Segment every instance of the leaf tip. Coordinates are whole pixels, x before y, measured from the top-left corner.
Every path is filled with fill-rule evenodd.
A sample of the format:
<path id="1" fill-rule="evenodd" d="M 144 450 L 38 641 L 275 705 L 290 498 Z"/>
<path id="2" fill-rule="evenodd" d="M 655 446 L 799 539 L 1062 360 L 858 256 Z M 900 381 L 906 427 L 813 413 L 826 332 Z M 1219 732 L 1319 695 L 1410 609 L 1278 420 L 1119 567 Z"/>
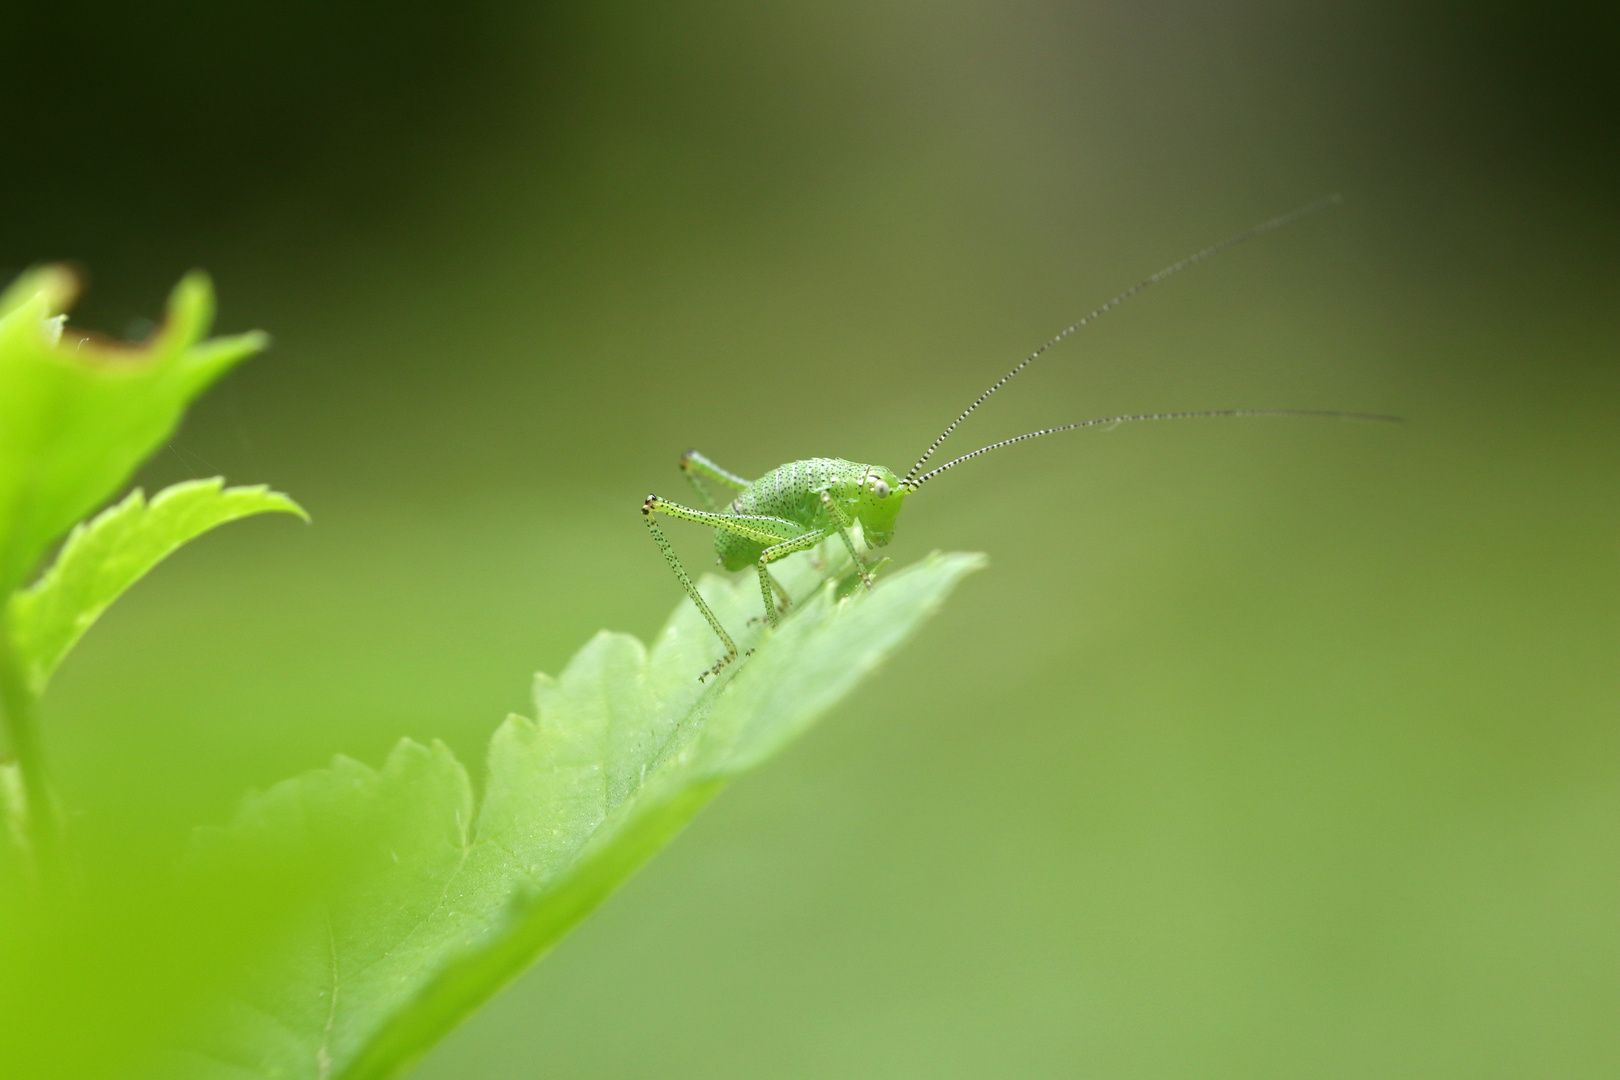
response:
<path id="1" fill-rule="evenodd" d="M 0 293 L 0 319 L 32 301 L 39 305 L 41 318 L 59 316 L 71 306 L 82 289 L 81 275 L 68 264 L 57 263 L 37 266 L 25 271 Z"/>
<path id="2" fill-rule="evenodd" d="M 266 504 L 263 509 L 268 512 L 286 513 L 297 517 L 307 524 L 312 524 L 312 518 L 309 512 L 299 503 L 284 493 L 271 490 L 266 486 L 260 484 L 256 489 Z"/>
<path id="3" fill-rule="evenodd" d="M 186 345 L 199 340 L 206 334 L 212 323 L 215 311 L 214 292 L 210 276 L 199 268 L 189 272 L 179 281 L 171 292 L 167 302 L 164 334 L 178 336 Z"/>

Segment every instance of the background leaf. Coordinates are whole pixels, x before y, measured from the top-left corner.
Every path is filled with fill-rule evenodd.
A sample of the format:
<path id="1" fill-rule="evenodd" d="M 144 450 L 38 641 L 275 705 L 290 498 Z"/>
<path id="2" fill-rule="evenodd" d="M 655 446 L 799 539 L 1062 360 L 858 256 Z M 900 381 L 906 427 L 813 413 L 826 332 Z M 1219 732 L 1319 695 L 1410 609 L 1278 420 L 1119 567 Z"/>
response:
<path id="1" fill-rule="evenodd" d="M 293 943 L 280 942 L 223 1015 L 211 1021 L 189 1055 L 196 1077 L 379 1077 L 395 1075 L 554 943 L 687 822 L 731 777 L 763 760 L 853 689 L 922 624 L 965 575 L 983 564 L 979 555 L 935 554 L 846 601 L 809 559 L 794 560 L 781 575 L 801 605 L 769 635 L 747 622 L 759 605 L 755 583 L 704 579 L 703 594 L 752 655 L 706 685 L 695 677 L 712 662 L 718 644 L 693 606 L 683 601 L 650 650 L 628 635 L 600 632 L 555 678 L 539 675 L 535 688 L 538 718 L 509 717 L 490 742 L 484 798 L 476 810 L 468 777 L 445 747 L 401 741 L 379 772 L 345 759 L 250 798 L 228 833 L 213 835 L 217 850 L 300 850 L 311 872 L 337 881 L 310 910 Z"/>
<path id="2" fill-rule="evenodd" d="M 122 593 L 183 544 L 220 525 L 258 513 L 283 512 L 308 517 L 293 500 L 262 485 L 226 488 L 222 477 L 173 484 L 148 502 L 139 489 L 89 522 L 75 527 L 54 563 L 35 585 L 12 595 L 9 605 L 9 626 L 30 690 L 41 695 L 58 664 L 96 620 Z"/>
<path id="3" fill-rule="evenodd" d="M 12 590 L 26 577 L 50 543 L 113 494 L 140 463 L 172 433 L 188 403 L 231 366 L 264 347 L 268 339 L 260 332 L 204 341 L 215 308 L 208 277 L 196 272 L 181 280 L 170 296 L 165 323 L 144 346 L 119 345 L 63 328 L 61 312 L 71 298 L 71 277 L 47 267 L 24 276 L 0 299 L 0 592 Z"/>

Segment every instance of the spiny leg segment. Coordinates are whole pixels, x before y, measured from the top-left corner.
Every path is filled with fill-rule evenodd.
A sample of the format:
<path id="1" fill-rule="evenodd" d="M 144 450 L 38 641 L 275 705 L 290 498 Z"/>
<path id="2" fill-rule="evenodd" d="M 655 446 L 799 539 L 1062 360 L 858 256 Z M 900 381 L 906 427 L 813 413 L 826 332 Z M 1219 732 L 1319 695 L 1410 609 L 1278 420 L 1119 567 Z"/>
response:
<path id="1" fill-rule="evenodd" d="M 822 491 L 820 495 L 823 506 L 850 555 L 853 564 L 861 575 L 863 586 L 869 590 L 874 582 L 864 561 L 858 552 L 849 531 L 851 521 L 828 492 Z"/>
<path id="2" fill-rule="evenodd" d="M 659 513 L 724 530 L 765 545 L 768 552 L 782 546 L 784 540 L 791 544 L 803 527 L 785 519 L 753 515 L 734 515 L 701 511 L 670 502 L 655 495 L 648 495 L 642 509 L 649 530 L 671 568 L 687 593 L 726 648 L 726 655 L 700 677 L 716 674 L 738 655 L 737 647 L 692 582 L 667 539 L 658 527 L 653 515 Z M 771 585 L 781 588 L 769 576 L 763 560 L 760 565 L 768 619 L 774 624 L 776 615 L 771 595 Z"/>
<path id="3" fill-rule="evenodd" d="M 774 577 L 764 565 L 758 565 L 762 593 L 765 597 L 765 615 L 749 619 L 750 625 L 763 621 L 772 626 L 777 617 L 788 610 L 792 603 L 790 594 Z M 778 605 L 773 609 L 770 595 L 774 591 Z"/>
<path id="4" fill-rule="evenodd" d="M 766 619 L 769 625 L 775 625 L 779 616 L 773 601 L 771 586 L 775 584 L 768 571 L 768 564 L 794 553 L 815 547 L 828 537 L 830 529 L 819 529 L 807 532 L 802 535 L 768 547 L 759 557 L 757 564 L 761 580 L 761 589 L 766 610 Z"/>
<path id="5" fill-rule="evenodd" d="M 718 674 L 723 666 L 736 658 L 738 651 L 736 645 L 707 604 L 685 571 L 672 547 L 653 518 L 653 508 L 658 502 L 655 496 L 649 496 L 643 507 L 644 519 L 651 534 L 667 562 L 687 593 L 724 645 L 727 654 L 700 676 L 700 680 L 710 674 Z"/>
<path id="6" fill-rule="evenodd" d="M 800 536 L 805 527 L 786 519 L 762 515 L 739 515 L 702 511 L 683 506 L 650 494 L 643 506 L 644 514 L 659 513 L 726 531 L 764 545 L 770 546 Z"/>

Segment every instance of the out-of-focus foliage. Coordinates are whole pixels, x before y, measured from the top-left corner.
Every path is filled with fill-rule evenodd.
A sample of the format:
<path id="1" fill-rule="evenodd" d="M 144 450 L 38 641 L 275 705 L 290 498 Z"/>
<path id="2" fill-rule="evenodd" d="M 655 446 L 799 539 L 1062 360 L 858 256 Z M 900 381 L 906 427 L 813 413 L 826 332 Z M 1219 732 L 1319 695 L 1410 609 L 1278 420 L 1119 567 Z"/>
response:
<path id="1" fill-rule="evenodd" d="M 203 341 L 213 317 L 213 294 L 207 278 L 197 273 L 183 279 L 170 298 L 166 319 L 149 343 L 135 347 L 108 343 L 87 334 L 64 333 L 65 311 L 73 296 L 73 276 L 56 267 L 26 273 L 0 297 L 0 594 L 13 589 L 27 576 L 49 544 L 117 491 L 135 469 L 173 432 L 187 404 L 225 371 L 266 345 L 260 332 Z"/>
<path id="2" fill-rule="evenodd" d="M 116 345 L 79 332 L 65 332 L 66 308 L 76 293 L 76 277 L 64 268 L 49 266 L 26 272 L 0 294 L 0 596 L 11 593 L 0 619 L 0 712 L 5 740 L 0 746 L 0 808 L 17 881 L 33 879 L 50 893 L 62 887 L 70 871 L 61 844 L 60 809 L 45 772 L 39 701 L 52 670 L 100 613 L 126 588 L 184 542 L 227 520 L 268 509 L 299 511 L 290 501 L 257 490 L 221 495 L 222 482 L 161 494 L 149 513 L 139 494 L 70 539 L 56 568 L 28 593 L 15 592 L 49 546 L 82 516 L 107 500 L 172 432 L 189 402 L 225 370 L 265 345 L 262 333 L 204 341 L 213 316 L 213 294 L 206 276 L 192 273 L 173 290 L 164 323 L 144 346 Z"/>
<path id="3" fill-rule="evenodd" d="M 379 771 L 345 758 L 248 799 L 230 830 L 210 837 L 214 853 L 240 859 L 259 850 L 336 886 L 321 891 L 289 934 L 272 938 L 227 1007 L 208 1011 L 187 1062 L 163 1073 L 221 1080 L 243 1076 L 375 1080 L 396 1075 L 550 946 L 671 837 L 734 775 L 761 762 L 855 688 L 935 611 L 961 578 L 981 564 L 977 555 L 934 555 L 880 581 L 873 591 L 839 599 L 836 579 L 849 557 L 834 544 L 783 565 L 783 581 L 800 602 L 773 633 L 751 625 L 738 641 L 750 653 L 705 686 L 695 677 L 711 664 L 718 642 L 693 604 L 682 601 L 650 650 L 630 635 L 601 632 L 556 677 L 536 677 L 536 719 L 513 716 L 496 731 L 488 749 L 483 797 L 476 798 L 466 770 L 442 743 L 400 742 Z M 720 619 L 741 629 L 760 605 L 753 583 L 706 578 L 703 591 Z"/>
<path id="4" fill-rule="evenodd" d="M 31 692 L 42 695 L 52 673 L 76 642 L 126 589 L 186 542 L 222 524 L 259 513 L 282 512 L 308 517 L 292 500 L 263 486 L 225 488 L 222 477 L 174 484 L 148 502 L 139 488 L 91 521 L 75 527 L 54 563 L 36 583 L 11 595 L 8 619 L 18 658 Z"/>
<path id="5" fill-rule="evenodd" d="M 11 591 L 0 614 L 0 926 L 0 1062 L 20 1075 L 96 1076 L 131 1062 L 188 1013 L 211 979 L 225 972 L 251 927 L 272 922 L 289 882 L 264 878 L 262 868 L 242 879 L 213 875 L 203 890 L 217 902 L 202 907 L 185 903 L 205 878 L 178 884 L 167 861 L 139 852 L 118 868 L 84 866 L 74 855 L 60 797 L 47 772 L 40 699 L 55 668 L 117 597 L 185 543 L 226 522 L 266 511 L 304 513 L 292 500 L 261 487 L 227 489 L 220 478 L 173 485 L 148 502 L 139 490 L 89 522 L 77 523 L 51 567 L 31 587 L 19 588 L 46 549 L 83 514 L 103 503 L 172 432 L 190 401 L 225 370 L 264 345 L 261 333 L 204 341 L 213 313 L 212 289 L 203 275 L 189 275 L 174 291 L 165 323 L 145 345 L 120 345 L 65 328 L 65 309 L 77 287 L 74 275 L 56 266 L 27 272 L 0 296 L 0 593 Z M 90 1014 L 101 1018 L 94 1032 L 80 1039 L 61 1039 L 62 1028 Z"/>

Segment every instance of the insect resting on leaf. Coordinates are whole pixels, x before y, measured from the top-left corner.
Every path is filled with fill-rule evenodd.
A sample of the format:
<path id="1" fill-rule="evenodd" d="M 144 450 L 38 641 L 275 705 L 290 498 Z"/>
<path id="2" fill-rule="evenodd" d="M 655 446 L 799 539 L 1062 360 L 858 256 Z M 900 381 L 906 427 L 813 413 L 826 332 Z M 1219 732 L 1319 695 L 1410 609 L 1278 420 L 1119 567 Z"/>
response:
<path id="1" fill-rule="evenodd" d="M 871 588 L 872 577 L 855 544 L 849 528 L 858 520 L 867 545 L 877 548 L 889 544 L 904 500 L 935 476 L 959 464 L 1005 446 L 1059 432 L 1136 421 L 1220 417 L 1286 416 L 1393 422 L 1400 418 L 1375 414 L 1301 409 L 1226 409 L 1113 416 L 1060 425 L 992 443 L 925 472 L 921 471 L 940 444 L 987 398 L 1055 344 L 1155 283 L 1244 241 L 1341 202 L 1336 194 L 1248 229 L 1170 265 L 1123 292 L 1048 340 L 975 399 L 936 439 L 904 478 L 884 467 L 834 458 L 815 458 L 785 463 L 752 482 L 728 471 L 693 449 L 685 452 L 679 465 L 708 509 L 697 510 L 649 494 L 641 507 L 648 529 L 682 586 L 724 645 L 727 654 L 698 677 L 716 674 L 739 654 L 736 645 L 694 585 L 656 521 L 658 514 L 713 527 L 719 564 L 729 571 L 757 568 L 767 624 L 776 625 L 779 596 L 784 610 L 791 599 L 767 568 L 773 562 L 837 536 L 849 552 L 864 587 Z M 700 477 L 738 492 L 726 507 L 718 505 Z"/>

